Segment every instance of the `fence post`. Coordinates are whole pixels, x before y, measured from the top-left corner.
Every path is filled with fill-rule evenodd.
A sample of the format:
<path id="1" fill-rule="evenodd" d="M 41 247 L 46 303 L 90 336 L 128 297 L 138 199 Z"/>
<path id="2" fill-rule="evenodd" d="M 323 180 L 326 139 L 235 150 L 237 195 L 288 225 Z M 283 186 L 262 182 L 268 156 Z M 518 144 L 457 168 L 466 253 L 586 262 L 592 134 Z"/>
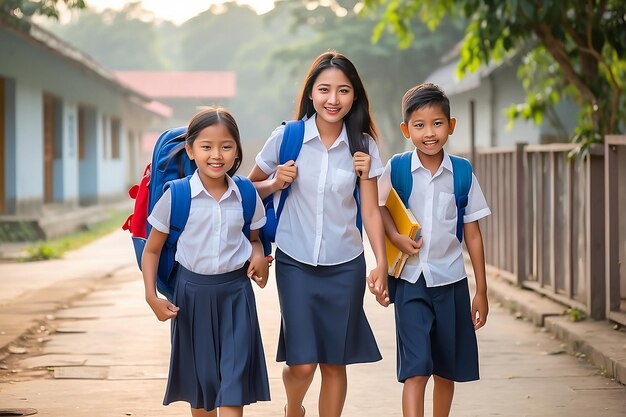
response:
<path id="1" fill-rule="evenodd" d="M 602 320 L 606 318 L 606 312 L 605 245 L 605 201 L 604 170 L 604 147 L 600 145 L 593 145 L 588 156 L 588 177 L 587 186 L 588 206 L 589 210 L 587 224 L 589 240 L 587 244 L 589 263 L 587 274 L 588 280 L 587 303 L 590 317 L 597 320 Z"/>
<path id="2" fill-rule="evenodd" d="M 527 242 L 526 212 L 528 209 L 527 203 L 525 169 L 525 149 L 526 143 L 517 143 L 515 149 L 515 155 L 514 159 L 515 167 L 515 182 L 516 192 L 514 196 L 515 200 L 515 224 L 514 247 L 516 283 L 521 286 L 527 278 Z"/>

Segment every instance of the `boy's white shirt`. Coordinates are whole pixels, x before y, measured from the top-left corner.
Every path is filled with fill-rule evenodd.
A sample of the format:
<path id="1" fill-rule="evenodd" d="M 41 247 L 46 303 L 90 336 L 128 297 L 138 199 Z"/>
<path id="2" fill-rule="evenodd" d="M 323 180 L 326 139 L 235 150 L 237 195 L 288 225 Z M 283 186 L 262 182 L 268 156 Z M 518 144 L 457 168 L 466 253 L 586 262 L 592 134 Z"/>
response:
<path id="1" fill-rule="evenodd" d="M 355 259 L 363 252 L 362 237 L 356 226 L 356 204 L 353 194 L 357 178 L 349 146 L 345 123 L 340 135 L 328 150 L 321 141 L 315 121 L 316 114 L 305 121 L 305 130 L 302 148 L 297 159 L 298 177 L 291 187 L 282 212 L 276 233 L 276 245 L 285 253 L 297 261 L 310 265 L 336 265 Z M 279 164 L 279 151 L 283 136 L 284 126 L 279 126 L 270 136 L 255 160 L 258 167 L 268 175 L 273 175 Z M 369 177 L 374 178 L 381 174 L 383 167 L 376 142 L 368 135 L 371 160 Z M 278 206 L 278 193 L 275 193 L 275 207 Z"/>
<path id="2" fill-rule="evenodd" d="M 462 280 L 467 276 L 465 270 L 461 244 L 456 237 L 457 209 L 454 196 L 453 171 L 451 159 L 445 151 L 442 163 L 434 175 L 424 167 L 414 150 L 411 160 L 411 174 L 413 178 L 413 186 L 409 201 L 409 207 L 422 227 L 423 245 L 418 255 L 409 257 L 400 277 L 408 282 L 415 283 L 423 272 L 427 287 L 447 285 Z M 475 221 L 492 214 L 476 178 L 472 173 L 472 180 L 463 222 L 467 223 Z M 379 205 L 384 206 L 391 187 L 391 165 L 389 161 L 378 181 L 379 193 Z"/>
<path id="3" fill-rule="evenodd" d="M 244 222 L 243 215 L 242 198 L 238 188 L 233 179 L 227 176 L 228 188 L 218 202 L 204 188 L 196 170 L 190 180 L 191 192 L 192 196 L 189 217 L 185 227 L 178 240 L 175 258 L 184 268 L 199 274 L 212 275 L 229 272 L 242 268 L 252 253 L 252 245 L 242 230 Z M 164 233 L 169 233 L 171 206 L 171 193 L 169 188 L 156 203 L 148 219 L 152 227 Z M 251 230 L 260 229 L 266 221 L 263 203 L 257 193 L 255 210 L 251 223 Z"/>

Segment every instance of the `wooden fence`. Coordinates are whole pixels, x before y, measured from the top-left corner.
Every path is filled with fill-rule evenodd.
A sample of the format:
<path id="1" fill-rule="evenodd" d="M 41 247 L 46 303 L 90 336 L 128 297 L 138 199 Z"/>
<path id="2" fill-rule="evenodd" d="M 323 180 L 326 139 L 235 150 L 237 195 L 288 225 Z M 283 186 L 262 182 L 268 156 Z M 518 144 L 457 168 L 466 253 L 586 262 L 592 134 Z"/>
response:
<path id="1" fill-rule="evenodd" d="M 575 146 L 570 144 L 532 145 L 519 144 L 514 147 L 479 150 L 475 153 L 474 170 L 494 214 L 481 221 L 485 244 L 486 262 L 512 282 L 545 295 L 569 307 L 575 307 L 598 319 L 609 318 L 626 325 L 626 218 L 619 213 L 626 213 L 626 137 L 609 136 L 604 146 L 594 146 L 585 158 L 569 157 Z"/>

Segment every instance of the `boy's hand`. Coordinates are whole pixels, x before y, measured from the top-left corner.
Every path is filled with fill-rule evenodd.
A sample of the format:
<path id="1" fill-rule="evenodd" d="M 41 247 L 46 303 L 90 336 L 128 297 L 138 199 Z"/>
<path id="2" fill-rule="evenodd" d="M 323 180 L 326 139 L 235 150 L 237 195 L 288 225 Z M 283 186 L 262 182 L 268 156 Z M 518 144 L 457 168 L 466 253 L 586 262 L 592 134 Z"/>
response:
<path id="1" fill-rule="evenodd" d="M 247 276 L 251 279 L 255 281 L 260 288 L 264 288 L 267 283 L 269 272 L 269 263 L 266 257 L 259 256 L 252 256 L 249 266 L 247 270 Z"/>
<path id="2" fill-rule="evenodd" d="M 371 162 L 371 156 L 361 151 L 357 151 L 353 156 L 354 167 L 358 177 L 362 179 L 369 179 L 369 174 Z"/>
<path id="3" fill-rule="evenodd" d="M 370 273 L 367 280 L 370 292 L 376 296 L 376 299 L 379 304 L 385 307 L 387 307 L 390 303 L 387 286 L 387 265 L 385 264 L 378 265 L 374 270 L 373 269 Z"/>
<path id="4" fill-rule="evenodd" d="M 156 316 L 160 321 L 164 321 L 175 318 L 180 308 L 176 306 L 169 301 L 165 299 L 157 297 L 156 295 L 152 297 L 146 298 L 146 300 Z"/>
<path id="5" fill-rule="evenodd" d="M 278 166 L 273 180 L 277 186 L 277 190 L 282 190 L 288 187 L 296 179 L 297 175 L 297 166 L 295 165 L 295 161 L 291 160 L 283 164 Z"/>
<path id="6" fill-rule="evenodd" d="M 420 250 L 423 244 L 423 240 L 421 235 L 417 241 L 412 239 L 408 236 L 397 233 L 391 240 L 397 248 L 401 250 L 402 252 L 411 256 L 415 256 L 419 254 L 419 250 Z"/>
<path id="7" fill-rule="evenodd" d="M 472 304 L 472 320 L 476 331 L 486 324 L 487 317 L 489 309 L 487 295 L 483 293 L 477 293 L 474 297 Z"/>

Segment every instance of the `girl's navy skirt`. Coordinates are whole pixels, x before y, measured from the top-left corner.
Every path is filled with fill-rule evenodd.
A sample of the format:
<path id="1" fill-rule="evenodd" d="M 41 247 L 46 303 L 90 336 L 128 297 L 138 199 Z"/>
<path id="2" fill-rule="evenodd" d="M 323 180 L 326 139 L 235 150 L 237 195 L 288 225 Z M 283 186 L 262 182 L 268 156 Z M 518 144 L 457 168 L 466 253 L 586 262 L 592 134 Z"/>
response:
<path id="1" fill-rule="evenodd" d="M 318 363 L 340 365 L 378 361 L 382 359 L 372 332 L 363 309 L 363 300 L 366 283 L 366 266 L 363 254 L 351 261 L 342 264 L 330 266 L 312 266 L 298 262 L 277 248 L 276 253 L 276 269 L 277 283 L 282 319 L 278 346 L 277 361 L 285 361 L 287 365 Z"/>
<path id="2" fill-rule="evenodd" d="M 194 408 L 209 410 L 223 406 L 241 406 L 256 402 L 270 400 L 268 377 L 257 315 L 255 299 L 250 280 L 246 275 L 246 267 L 228 273 L 216 275 L 204 275 L 193 273 L 179 265 L 173 303 L 181 309 L 173 322 L 172 331 L 170 368 L 164 405 L 177 401 L 186 401 Z"/>

